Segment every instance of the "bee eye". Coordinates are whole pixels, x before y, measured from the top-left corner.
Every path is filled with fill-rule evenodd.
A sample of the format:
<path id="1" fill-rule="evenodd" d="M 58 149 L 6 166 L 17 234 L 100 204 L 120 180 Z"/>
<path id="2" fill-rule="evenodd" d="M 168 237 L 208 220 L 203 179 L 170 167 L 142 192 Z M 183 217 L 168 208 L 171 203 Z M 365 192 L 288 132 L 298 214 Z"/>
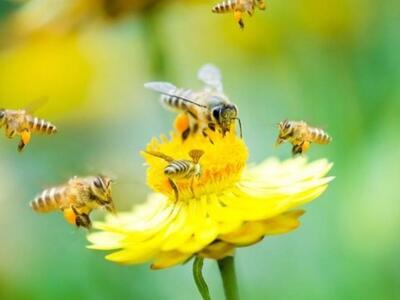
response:
<path id="1" fill-rule="evenodd" d="M 220 108 L 215 108 L 212 112 L 213 117 L 217 120 L 219 119 L 220 113 Z"/>
<path id="2" fill-rule="evenodd" d="M 2 109 L 0 109 L 0 118 L 3 118 L 5 115 L 5 111 Z"/>

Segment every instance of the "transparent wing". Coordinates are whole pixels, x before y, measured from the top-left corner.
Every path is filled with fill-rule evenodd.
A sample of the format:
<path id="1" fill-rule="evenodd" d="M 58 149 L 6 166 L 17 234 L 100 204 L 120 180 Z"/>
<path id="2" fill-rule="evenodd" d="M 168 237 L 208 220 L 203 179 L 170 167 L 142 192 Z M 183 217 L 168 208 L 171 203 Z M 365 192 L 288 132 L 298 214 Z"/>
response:
<path id="1" fill-rule="evenodd" d="M 27 113 L 31 114 L 35 112 L 39 109 L 46 105 L 49 101 L 49 98 L 47 97 L 40 97 L 30 102 L 26 105 L 25 110 Z"/>
<path id="2" fill-rule="evenodd" d="M 149 83 L 145 83 L 144 86 L 146 88 L 160 93 L 169 95 L 173 95 L 174 92 L 178 90 L 178 88 L 172 84 L 167 82 L 147 82 Z"/>
<path id="3" fill-rule="evenodd" d="M 207 86 L 207 87 L 222 93 L 223 91 L 222 76 L 220 70 L 215 66 L 211 64 L 207 64 L 200 68 L 198 72 L 198 79 L 204 82 Z"/>
<path id="4" fill-rule="evenodd" d="M 205 107 L 197 102 L 195 97 L 191 90 L 187 90 L 179 89 L 175 86 L 173 84 L 166 82 L 149 82 L 144 84 L 144 87 L 151 90 L 161 93 L 161 94 L 181 99 L 187 102 L 195 105 L 201 107 Z"/>

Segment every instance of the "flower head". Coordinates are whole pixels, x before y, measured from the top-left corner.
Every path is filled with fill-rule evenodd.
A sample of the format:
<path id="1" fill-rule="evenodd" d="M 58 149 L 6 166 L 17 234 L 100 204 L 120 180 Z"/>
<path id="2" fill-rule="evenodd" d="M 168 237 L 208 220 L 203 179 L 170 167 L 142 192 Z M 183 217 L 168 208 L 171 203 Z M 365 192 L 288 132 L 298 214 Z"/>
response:
<path id="1" fill-rule="evenodd" d="M 166 268 L 186 261 L 195 255 L 216 259 L 220 259 L 233 254 L 236 248 L 252 245 L 260 241 L 266 236 L 286 233 L 299 227 L 299 217 L 304 213 L 298 207 L 318 197 L 326 188 L 332 177 L 324 177 L 331 168 L 331 164 L 324 160 L 308 163 L 305 158 L 300 157 L 282 162 L 276 159 L 268 159 L 257 166 L 246 166 L 248 151 L 244 141 L 231 132 L 223 136 L 218 133 L 212 134 L 213 143 L 201 136 L 191 136 L 183 143 L 178 134 L 172 134 L 171 138 L 163 137 L 151 141 L 145 151 L 162 153 L 174 160 L 190 159 L 188 152 L 194 149 L 202 150 L 205 154 L 200 158 L 201 176 L 193 180 L 182 178 L 175 181 L 180 197 L 176 199 L 171 183 L 164 172 L 169 161 L 143 152 L 148 167 L 147 178 L 148 185 L 156 192 L 150 194 L 146 202 L 134 208 L 132 212 L 121 213 L 116 216 L 108 216 L 105 222 L 96 223 L 94 227 L 101 231 L 89 235 L 88 239 L 92 243 L 89 248 L 101 250 L 110 250 L 115 251 L 105 257 L 109 260 L 125 264 L 136 264 L 150 261 L 154 269 Z"/>

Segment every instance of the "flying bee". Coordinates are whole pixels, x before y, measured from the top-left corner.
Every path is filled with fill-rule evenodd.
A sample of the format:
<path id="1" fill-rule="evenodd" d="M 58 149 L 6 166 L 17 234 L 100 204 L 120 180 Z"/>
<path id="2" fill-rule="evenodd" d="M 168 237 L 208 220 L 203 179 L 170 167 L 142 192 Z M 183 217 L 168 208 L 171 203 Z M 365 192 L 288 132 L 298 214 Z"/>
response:
<path id="1" fill-rule="evenodd" d="M 204 155 L 204 151 L 200 150 L 192 150 L 188 153 L 192 160 L 176 160 L 162 153 L 154 151 L 145 151 L 145 153 L 165 160 L 168 164 L 164 169 L 164 174 L 168 179 L 169 183 L 174 191 L 175 197 L 177 202 L 179 199 L 179 190 L 175 180 L 191 180 L 190 186 L 193 196 L 195 196 L 193 185 L 196 178 L 200 178 L 202 171 L 201 166 L 199 163 L 200 158 Z"/>
<path id="2" fill-rule="evenodd" d="M 319 128 L 312 127 L 303 121 L 292 121 L 286 120 L 278 124 L 279 131 L 279 135 L 277 139 L 276 144 L 277 145 L 281 144 L 286 141 L 290 142 L 293 145 L 292 152 L 293 155 L 301 154 L 308 150 L 308 149 L 312 143 L 321 144 L 329 144 L 333 139 L 323 130 Z"/>
<path id="3" fill-rule="evenodd" d="M 181 89 L 168 82 L 150 82 L 145 84 L 146 88 L 156 91 L 162 94 L 161 101 L 166 107 L 174 111 L 185 113 L 189 120 L 189 126 L 182 133 L 182 139 L 186 140 L 191 133 L 195 134 L 200 130 L 204 137 L 208 137 L 208 130 L 217 131 L 221 132 L 223 136 L 230 131 L 234 122 L 238 120 L 240 131 L 240 135 L 242 138 L 242 128 L 237 106 L 231 102 L 223 92 L 222 77 L 219 69 L 212 65 L 208 64 L 203 66 L 198 73 L 198 79 L 205 83 L 205 87 L 202 91 L 194 92 L 189 89 Z"/>
<path id="4" fill-rule="evenodd" d="M 31 208 L 35 211 L 41 213 L 47 213 L 61 210 L 64 214 L 65 219 L 70 223 L 79 227 L 91 228 L 91 221 L 89 216 L 92 211 L 97 208 L 104 208 L 108 211 L 114 213 L 115 209 L 112 197 L 111 188 L 112 180 L 104 175 L 81 178 L 75 176 L 69 180 L 67 184 L 45 190 L 30 203 Z"/>
<path id="5" fill-rule="evenodd" d="M 226 0 L 216 5 L 212 8 L 212 12 L 220 14 L 223 13 L 234 12 L 234 17 L 236 21 L 239 25 L 242 30 L 244 27 L 244 23 L 242 17 L 243 14 L 247 12 L 251 16 L 252 16 L 256 7 L 261 10 L 265 10 L 266 6 L 264 0 Z"/>
<path id="6" fill-rule="evenodd" d="M 22 110 L 18 110 L 0 109 L 0 128 L 5 127 L 5 136 L 11 139 L 16 136 L 20 136 L 20 142 L 17 149 L 20 153 L 25 147 L 30 142 L 32 133 L 39 133 L 47 135 L 55 134 L 58 128 L 48 121 L 32 116 L 30 112 L 33 112 L 33 105 L 31 109 Z"/>

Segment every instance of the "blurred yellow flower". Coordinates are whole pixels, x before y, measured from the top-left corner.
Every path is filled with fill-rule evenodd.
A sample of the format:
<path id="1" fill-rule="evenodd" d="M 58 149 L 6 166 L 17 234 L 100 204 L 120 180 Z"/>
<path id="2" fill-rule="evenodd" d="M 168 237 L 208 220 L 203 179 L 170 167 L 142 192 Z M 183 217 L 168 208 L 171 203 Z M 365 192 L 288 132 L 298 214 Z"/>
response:
<path id="1" fill-rule="evenodd" d="M 173 134 L 171 138 L 163 137 L 159 140 L 153 139 L 147 147 L 146 151 L 158 151 L 177 159 L 189 159 L 188 152 L 194 149 L 199 149 L 206 152 L 200 161 L 202 173 L 199 179 L 194 181 L 193 189 L 195 197 L 191 191 L 188 180 L 176 181 L 180 192 L 178 202 L 168 181 L 164 174 L 165 161 L 147 154 L 143 154 L 149 167 L 147 175 L 148 184 L 156 193 L 151 194 L 145 203 L 137 207 L 131 212 L 121 213 L 116 216 L 108 216 L 105 222 L 96 223 L 94 227 L 101 231 L 89 234 L 90 248 L 100 250 L 118 250 L 105 257 L 111 261 L 126 264 L 136 264 L 151 261 L 153 269 L 167 268 L 186 261 L 195 255 L 206 258 L 220 259 L 233 254 L 235 248 L 254 244 L 262 240 L 265 236 L 286 233 L 299 227 L 299 218 L 303 213 L 298 207 L 318 197 L 326 188 L 332 177 L 325 177 L 332 165 L 325 160 L 308 163 L 305 158 L 296 158 L 281 162 L 276 159 L 268 159 L 257 166 L 246 166 L 248 152 L 245 143 L 233 133 L 228 133 L 224 138 L 218 134 L 212 136 L 214 144 L 202 136 L 191 137 L 183 143 L 178 134 Z"/>

